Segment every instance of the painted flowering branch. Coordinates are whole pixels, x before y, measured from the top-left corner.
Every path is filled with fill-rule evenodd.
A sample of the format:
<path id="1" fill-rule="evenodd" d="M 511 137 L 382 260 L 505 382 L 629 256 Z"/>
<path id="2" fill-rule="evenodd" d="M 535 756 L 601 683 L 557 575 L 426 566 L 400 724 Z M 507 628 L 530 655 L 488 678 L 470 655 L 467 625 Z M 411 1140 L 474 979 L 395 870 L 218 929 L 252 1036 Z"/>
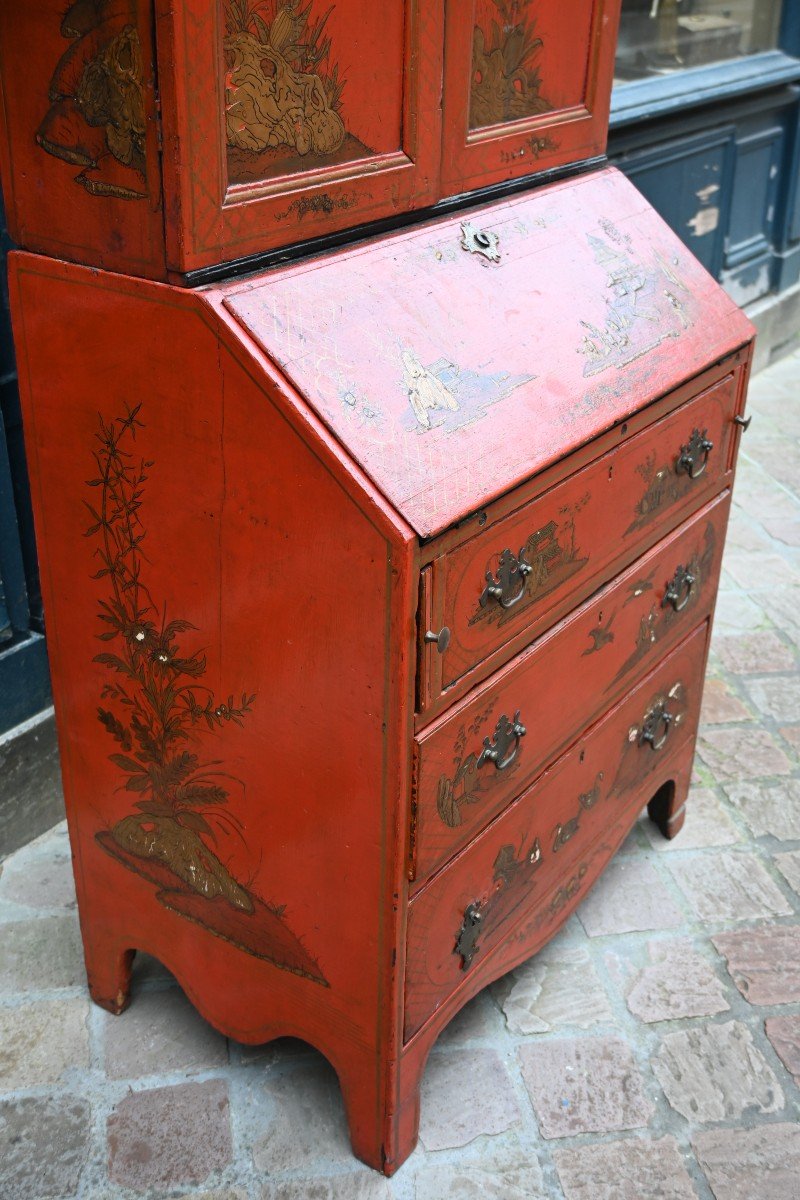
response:
<path id="1" fill-rule="evenodd" d="M 142 577 L 144 530 L 140 515 L 144 489 L 152 462 L 136 457 L 130 448 L 142 423 L 139 419 L 140 404 L 108 423 L 100 416 L 94 457 L 98 473 L 87 485 L 99 491 L 97 504 L 85 503 L 93 519 L 85 535 L 99 540 L 95 553 L 100 565 L 93 578 L 109 580 L 110 594 L 100 602 L 99 619 L 105 628 L 97 637 L 109 646 L 93 659 L 115 674 L 103 688 L 102 697 L 111 706 L 98 708 L 98 719 L 121 749 L 109 758 L 125 775 L 124 788 L 140 796 L 134 807 L 154 817 L 170 817 L 189 830 L 215 837 L 202 812 L 226 803 L 228 795 L 216 762 L 204 762 L 185 746 L 194 728 L 201 724 L 211 731 L 231 721 L 241 726 L 256 697 L 246 694 L 219 703 L 201 681 L 206 669 L 206 657 L 199 651 L 185 652 L 181 647 L 181 636 L 195 629 L 190 622 L 180 619 L 167 620 L 165 605 L 160 612 Z M 216 819 L 233 825 L 233 817 L 216 813 Z"/>

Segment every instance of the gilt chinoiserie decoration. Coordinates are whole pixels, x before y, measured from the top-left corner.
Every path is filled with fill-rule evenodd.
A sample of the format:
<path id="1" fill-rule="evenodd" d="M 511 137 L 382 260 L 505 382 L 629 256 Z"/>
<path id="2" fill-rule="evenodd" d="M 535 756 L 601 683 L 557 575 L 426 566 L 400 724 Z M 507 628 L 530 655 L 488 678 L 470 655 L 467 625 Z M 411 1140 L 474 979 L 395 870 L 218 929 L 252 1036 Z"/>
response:
<path id="1" fill-rule="evenodd" d="M 751 325 L 620 173 L 606 168 L 371 239 L 191 289 L 20 252 L 11 257 L 11 283 L 65 790 L 89 987 L 95 1001 L 117 1014 L 129 1003 L 132 956 L 142 950 L 162 961 L 215 1028 L 245 1044 L 299 1036 L 330 1058 L 340 1082 L 355 1154 L 390 1175 L 416 1144 L 420 1081 L 435 1038 L 474 993 L 536 952 L 574 912 L 646 806 L 664 836 L 675 836 L 684 818 L 753 342 Z M 416 33 L 434 43 L 435 6 L 233 0 L 162 7 L 74 5 L 42 42 L 62 96 L 37 97 L 48 145 L 29 132 L 32 160 L 59 168 L 58 201 L 113 213 L 114 244 L 134 253 L 130 219 L 146 222 L 169 193 L 211 255 L 252 246 L 252 230 L 220 194 L 253 197 L 264 229 L 364 209 L 364 192 L 421 180 L 393 157 L 410 129 L 398 116 L 425 96 L 402 67 Z M 570 7 L 573 62 L 551 3 L 483 0 L 448 7 L 445 106 L 464 102 L 446 126 L 489 180 L 516 146 L 590 136 L 602 81 L 583 70 L 594 23 L 610 20 L 606 3 Z M 124 161 L 137 127 L 111 81 L 134 60 L 135 30 L 141 55 L 144 170 Z M 154 43 L 163 105 L 179 113 L 179 140 L 150 155 Z M 186 162 L 200 163 L 195 134 L 227 178 L 180 174 Z M 104 185 L 135 176 L 147 193 L 131 200 Z M 63 161 L 50 149 L 80 144 L 90 162 Z M 579 98 L 589 116 L 546 124 Z M 213 92 L 190 120 L 179 97 Z M 358 88 L 378 86 L 372 127 Z M 74 44 L 76 73 L 64 71 L 64 37 Z M 55 16 L 37 5 L 37 29 Z"/>
<path id="2" fill-rule="evenodd" d="M 106 647 L 93 660 L 111 672 L 111 680 L 103 685 L 96 716 L 119 748 L 109 759 L 119 770 L 134 811 L 95 836 L 106 852 L 156 886 L 158 902 L 250 954 L 324 984 L 318 967 L 286 925 L 282 908 L 266 903 L 230 872 L 214 849 L 234 835 L 247 847 L 246 831 L 228 807 L 232 785 L 241 789 L 245 785 L 225 770 L 224 760 L 201 758 L 197 750 L 202 731 L 215 733 L 231 721 L 241 727 L 257 697 L 246 692 L 219 701 L 204 682 L 207 661 L 201 651 L 183 653 L 179 642 L 195 629 L 186 619 L 167 619 L 166 606 L 159 607 L 145 579 L 143 506 L 148 473 L 155 463 L 136 455 L 136 432 L 145 428 L 139 403 L 116 418 L 100 417 L 94 454 L 97 476 L 87 482 L 96 492 L 94 503 L 85 502 L 92 521 L 85 535 L 98 541 L 94 579 L 108 582 L 108 594 L 99 601 L 100 640 Z"/>
<path id="3" fill-rule="evenodd" d="M 60 24 L 61 34 L 71 42 L 58 62 L 48 88 L 51 105 L 35 136 L 40 146 L 50 154 L 82 168 L 75 180 L 93 195 L 135 200 L 146 199 L 145 115 L 142 48 L 136 22 L 135 0 L 120 5 L 110 0 L 79 0 L 69 6 Z"/>
<path id="4" fill-rule="evenodd" d="M 543 82 L 539 62 L 543 48 L 543 40 L 536 36 L 535 0 L 489 0 L 488 4 L 476 5 L 476 22 L 473 33 L 472 58 L 472 74 L 470 84 L 470 128 L 475 129 L 545 113 L 553 107 L 542 93 Z"/>
<path id="5" fill-rule="evenodd" d="M 315 16 L 312 0 L 304 4 L 276 3 L 272 9 L 256 0 L 229 0 L 226 7 L 226 34 L 223 45 L 226 68 L 225 85 L 225 114 L 229 177 L 233 183 L 299 167 L 317 166 L 373 153 L 348 133 L 341 114 L 345 77 L 340 77 L 338 62 L 332 60 L 332 38 L 325 33 L 334 6 L 321 7 Z"/>

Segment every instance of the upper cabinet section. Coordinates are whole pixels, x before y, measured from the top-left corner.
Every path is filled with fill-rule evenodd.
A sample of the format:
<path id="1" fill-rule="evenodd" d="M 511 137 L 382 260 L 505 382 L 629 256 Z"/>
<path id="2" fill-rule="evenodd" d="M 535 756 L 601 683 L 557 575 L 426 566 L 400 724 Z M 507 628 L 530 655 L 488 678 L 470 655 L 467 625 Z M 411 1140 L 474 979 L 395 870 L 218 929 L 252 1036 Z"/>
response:
<path id="1" fill-rule="evenodd" d="M 447 0 L 442 187 L 443 194 L 472 189 L 602 154 L 605 150 L 620 0 Z"/>
<path id="2" fill-rule="evenodd" d="M 3 182 L 12 237 L 29 249 L 113 270 L 179 281 L 190 273 L 434 204 L 443 197 L 599 154 L 604 149 L 619 0 L 226 0 L 39 0 L 34 4 L 0 4 Z"/>
<path id="3" fill-rule="evenodd" d="M 443 26 L 441 0 L 219 0 L 193 0 L 166 6 L 157 28 L 164 127 L 164 174 L 167 193 L 176 200 L 166 211 L 170 266 L 181 272 L 247 256 L 433 203 L 437 195 L 441 130 L 440 93 Z"/>

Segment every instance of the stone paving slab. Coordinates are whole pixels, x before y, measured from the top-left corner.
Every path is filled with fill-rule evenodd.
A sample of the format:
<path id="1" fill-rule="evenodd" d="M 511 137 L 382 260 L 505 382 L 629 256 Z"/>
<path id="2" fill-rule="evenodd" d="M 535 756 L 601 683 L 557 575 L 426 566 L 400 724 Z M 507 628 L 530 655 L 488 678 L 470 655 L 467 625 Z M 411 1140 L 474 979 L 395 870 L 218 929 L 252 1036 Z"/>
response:
<path id="1" fill-rule="evenodd" d="M 800 353 L 754 380 L 751 430 L 745 435 L 711 655 L 698 757 L 684 830 L 667 843 L 643 814 L 613 867 L 544 952 L 474 998 L 442 1035 L 429 1060 L 423 1083 L 420 1148 L 390 1181 L 353 1159 L 336 1075 L 320 1055 L 294 1038 L 255 1048 L 228 1042 L 199 1018 L 161 963 L 137 955 L 131 1008 L 116 1019 L 88 1003 L 65 828 L 58 827 L 0 863 L 0 1200 L 414 1200 L 800 1200 L 800 492 Z"/>

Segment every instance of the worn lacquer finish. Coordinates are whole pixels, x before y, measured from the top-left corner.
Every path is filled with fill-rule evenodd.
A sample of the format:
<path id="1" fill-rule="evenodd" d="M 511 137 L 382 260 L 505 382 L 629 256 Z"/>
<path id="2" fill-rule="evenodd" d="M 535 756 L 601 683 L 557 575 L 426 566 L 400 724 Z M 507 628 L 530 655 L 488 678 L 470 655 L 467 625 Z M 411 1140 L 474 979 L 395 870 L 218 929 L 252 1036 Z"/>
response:
<path id="1" fill-rule="evenodd" d="M 631 561 L 645 545 L 730 480 L 730 448 L 734 435 L 733 419 L 738 401 L 739 376 L 729 371 L 721 381 L 667 417 L 544 493 L 541 497 L 433 563 L 433 608 L 437 618 L 452 631 L 448 649 L 438 657 L 441 687 L 445 689 L 521 631 L 542 629 L 564 598 L 587 595 L 610 564 Z M 696 478 L 677 467 L 682 454 L 698 427 L 712 444 L 705 470 Z M 490 594 L 508 552 L 522 561 L 524 572 L 504 597 Z"/>
<path id="2" fill-rule="evenodd" d="M 381 246 L 359 247 L 231 288 L 224 303 L 309 400 L 380 489 L 420 535 L 431 536 L 633 412 L 748 340 L 750 327 L 733 304 L 621 174 L 610 170 L 483 209 L 478 224 L 499 236 L 499 262 L 463 248 L 462 218 L 446 219 L 386 240 Z"/>
<path id="3" fill-rule="evenodd" d="M 160 0 L 44 0 L 33 5 L 4 5 L 0 21 L 4 187 L 10 231 L 19 245 L 55 256 L 153 278 L 180 278 L 186 273 L 431 204 L 439 194 L 444 1 L 392 0 L 369 6 L 357 0 L 302 0 L 187 0 L 179 5 Z"/>
<path id="4" fill-rule="evenodd" d="M 17 243 L 34 250 L 147 276 L 164 275 L 163 221 L 156 107 L 152 5 L 146 0 L 78 0 L 69 3 L 47 0 L 43 3 L 0 5 L 0 87 L 2 91 L 0 151 L 4 196 L 10 231 Z"/>
<path id="5" fill-rule="evenodd" d="M 298 420 L 281 386 L 262 373 L 195 296 L 16 255 L 13 282 L 23 386 L 67 806 L 90 987 L 96 1000 L 117 1012 L 126 1002 L 130 950 L 145 949 L 167 964 L 208 1019 L 239 1041 L 258 1042 L 289 1032 L 320 1047 L 340 1072 L 357 1152 L 378 1166 L 388 1156 L 393 1133 L 384 1097 L 392 1076 L 398 910 L 391 896 L 403 874 L 408 780 L 407 730 L 414 600 L 408 533 L 364 483 L 359 487 L 333 456 L 329 440 Z M 173 404 L 175 353 L 183 345 L 182 389 L 192 406 Z M 51 322 L 54 309 L 70 312 L 69 327 Z M 314 579 L 302 602 L 296 584 Z M 352 604 L 352 579 L 359 579 L 359 604 Z"/>
<path id="6" fill-rule="evenodd" d="M 174 197 L 167 223 L 168 265 L 179 272 L 254 253 L 421 206 L 437 198 L 440 116 L 437 99 L 442 57 L 442 14 L 440 5 L 411 0 L 390 0 L 377 6 L 353 0 L 291 4 L 275 0 L 214 0 L 213 4 L 193 0 L 176 8 L 165 6 L 158 20 L 159 51 L 171 65 L 165 85 L 165 131 L 174 153 L 165 167 L 165 187 Z"/>

